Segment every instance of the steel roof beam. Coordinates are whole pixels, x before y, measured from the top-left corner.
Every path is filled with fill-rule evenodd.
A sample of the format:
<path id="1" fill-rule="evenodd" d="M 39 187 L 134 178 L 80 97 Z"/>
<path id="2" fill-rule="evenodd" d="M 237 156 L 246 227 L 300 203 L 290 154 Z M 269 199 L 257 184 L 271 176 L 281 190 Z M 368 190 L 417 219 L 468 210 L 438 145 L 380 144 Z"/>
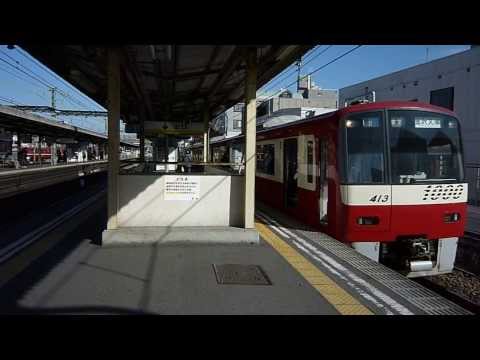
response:
<path id="1" fill-rule="evenodd" d="M 126 73 L 129 80 L 133 87 L 135 88 L 139 106 L 145 105 L 147 113 L 149 119 L 153 119 L 154 115 L 151 102 L 151 98 L 147 95 L 145 90 L 141 84 L 143 83 L 142 79 L 142 75 L 137 66 L 132 60 L 127 50 L 124 48 L 123 55 L 127 69 Z M 133 73 L 133 78 L 131 77 Z"/>
<path id="2" fill-rule="evenodd" d="M 214 48 L 207 63 L 207 64 L 206 68 L 204 72 L 208 72 L 212 70 L 211 69 L 213 63 L 216 59 L 221 49 L 221 47 L 217 45 Z M 193 93 L 197 95 L 200 91 L 205 81 L 206 77 L 206 75 L 202 77 Z M 215 72 L 217 75 L 221 72 L 221 68 L 220 70 L 216 70 Z"/>
<path id="3" fill-rule="evenodd" d="M 226 63 L 221 73 L 220 77 L 213 85 L 209 91 L 208 100 L 211 100 L 220 88 L 225 84 L 229 77 L 235 70 L 238 65 L 243 61 L 243 49 L 237 46 L 232 53 Z"/>
<path id="4" fill-rule="evenodd" d="M 194 72 L 180 73 L 173 76 L 166 76 L 159 78 L 162 80 L 174 80 L 179 81 L 195 79 L 205 77 L 211 75 L 216 75 L 220 73 L 221 69 L 216 69 L 218 70 L 214 70 L 202 71 Z M 144 70 L 142 72 L 144 75 L 158 78 L 158 75 L 156 73 Z"/>

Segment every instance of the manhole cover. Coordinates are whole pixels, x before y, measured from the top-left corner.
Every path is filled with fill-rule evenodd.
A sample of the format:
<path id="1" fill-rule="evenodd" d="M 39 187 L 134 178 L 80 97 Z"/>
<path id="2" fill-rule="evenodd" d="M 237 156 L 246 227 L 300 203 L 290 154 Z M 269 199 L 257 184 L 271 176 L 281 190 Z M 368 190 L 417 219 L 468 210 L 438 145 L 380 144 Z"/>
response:
<path id="1" fill-rule="evenodd" d="M 221 265 L 213 264 L 214 269 L 218 284 L 228 284 L 251 285 L 271 285 L 270 281 L 260 266 L 252 265 L 230 264 L 223 264 Z"/>

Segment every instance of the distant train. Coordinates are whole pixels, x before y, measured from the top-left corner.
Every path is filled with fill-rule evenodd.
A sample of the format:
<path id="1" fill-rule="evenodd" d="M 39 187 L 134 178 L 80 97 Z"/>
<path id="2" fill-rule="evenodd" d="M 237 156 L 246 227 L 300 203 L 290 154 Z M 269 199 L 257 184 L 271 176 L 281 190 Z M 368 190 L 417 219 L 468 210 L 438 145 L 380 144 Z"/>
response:
<path id="1" fill-rule="evenodd" d="M 37 148 L 32 145 L 24 145 L 26 146 L 21 146 L 19 159 L 23 160 L 25 162 L 30 164 L 42 162 L 50 162 L 51 158 L 51 152 L 50 147 L 41 147 Z"/>
<path id="2" fill-rule="evenodd" d="M 256 198 L 343 242 L 347 243 L 364 255 L 399 271 L 410 277 L 427 276 L 451 272 L 454 265 L 458 240 L 464 233 L 467 203 L 467 184 L 464 179 L 463 149 L 459 122 L 454 113 L 444 108 L 416 102 L 380 102 L 354 105 L 326 114 L 263 130 L 257 132 Z M 241 149 L 244 137 L 238 136 L 212 145 L 211 153 L 232 158 L 233 148 Z"/>
<path id="3" fill-rule="evenodd" d="M 49 162 L 51 158 L 51 152 L 49 148 L 35 148 L 30 144 L 21 144 L 17 149 L 18 153 L 17 157 L 20 162 L 24 164 L 30 164 L 44 162 Z M 4 164 L 8 164 L 10 166 L 14 165 L 13 159 L 12 148 L 12 139 L 0 139 L 0 158 Z"/>

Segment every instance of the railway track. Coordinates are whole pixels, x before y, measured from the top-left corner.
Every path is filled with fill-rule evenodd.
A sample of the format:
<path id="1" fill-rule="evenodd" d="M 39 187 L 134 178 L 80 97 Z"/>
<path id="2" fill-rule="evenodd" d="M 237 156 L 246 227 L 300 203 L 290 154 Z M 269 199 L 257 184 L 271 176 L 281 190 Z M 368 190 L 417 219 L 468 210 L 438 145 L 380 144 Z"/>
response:
<path id="1" fill-rule="evenodd" d="M 2 200 L 4 207 L 9 210 L 0 220 L 0 225 L 2 232 L 0 239 L 0 265 L 4 264 L 48 234 L 93 204 L 106 194 L 106 176 L 103 171 L 92 171 L 88 177 L 90 184 L 85 186 L 75 186 L 76 180 L 65 181 L 64 179 L 58 179 L 52 185 L 29 191 L 25 191 L 20 193 L 8 194 L 7 198 Z M 122 160 L 122 167 L 129 164 Z M 78 172 L 78 168 L 72 167 L 71 168 Z M 100 162 L 103 167 L 105 162 Z M 87 163 L 82 165 L 91 166 Z M 34 175 L 41 177 L 38 173 Z M 0 193 L 0 198 L 4 195 Z M 23 217 L 28 220 L 23 221 Z"/>
<path id="2" fill-rule="evenodd" d="M 475 296 L 476 300 L 472 296 L 471 289 L 465 289 L 466 279 L 480 292 L 480 278 L 477 276 L 460 268 L 455 268 L 451 274 L 439 275 L 432 277 L 418 278 L 414 280 L 423 286 L 435 292 L 441 296 L 459 305 L 475 314 L 480 314 L 480 295 Z"/>
<path id="3" fill-rule="evenodd" d="M 480 241 L 480 233 L 476 232 L 473 232 L 467 231 L 465 233 L 465 237 L 470 238 L 468 239 Z"/>
<path id="4" fill-rule="evenodd" d="M 48 233 L 52 231 L 64 222 L 68 220 L 95 202 L 102 196 L 106 194 L 106 189 L 101 190 L 75 206 L 68 211 L 53 219 L 45 224 L 23 236 L 14 242 L 0 249 L 0 265 L 9 260 L 20 252 L 25 248 L 40 239 Z"/>
<path id="5" fill-rule="evenodd" d="M 465 232 L 465 236 L 460 239 L 458 243 L 457 254 L 455 262 L 456 267 L 463 270 L 474 274 L 478 276 L 480 275 L 480 234 L 475 233 L 471 232 Z"/>
<path id="6" fill-rule="evenodd" d="M 73 218 L 93 204 L 106 194 L 106 174 L 99 173 L 90 177 L 88 182 L 82 188 L 75 180 L 21 194 L 2 200 L 3 207 L 8 210 L 0 220 L 0 226 L 2 230 L 0 237 L 0 266 L 7 263 L 28 248 L 69 220 Z"/>
<path id="7" fill-rule="evenodd" d="M 422 285 L 455 303 L 476 314 L 480 314 L 480 234 L 471 232 L 465 232 L 465 236 L 459 240 L 455 267 L 453 272 L 449 274 L 439 275 L 432 277 L 419 278 L 415 280 Z"/>

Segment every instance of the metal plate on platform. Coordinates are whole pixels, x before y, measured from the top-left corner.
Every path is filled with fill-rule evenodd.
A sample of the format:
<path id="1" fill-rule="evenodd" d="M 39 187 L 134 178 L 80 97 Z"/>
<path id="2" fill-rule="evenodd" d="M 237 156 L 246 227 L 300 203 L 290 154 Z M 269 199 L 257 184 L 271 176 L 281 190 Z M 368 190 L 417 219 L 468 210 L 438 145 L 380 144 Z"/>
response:
<path id="1" fill-rule="evenodd" d="M 261 268 L 260 266 L 254 265 L 232 264 L 213 264 L 213 266 L 217 281 L 220 284 L 254 285 L 272 285 L 269 279 Z"/>

